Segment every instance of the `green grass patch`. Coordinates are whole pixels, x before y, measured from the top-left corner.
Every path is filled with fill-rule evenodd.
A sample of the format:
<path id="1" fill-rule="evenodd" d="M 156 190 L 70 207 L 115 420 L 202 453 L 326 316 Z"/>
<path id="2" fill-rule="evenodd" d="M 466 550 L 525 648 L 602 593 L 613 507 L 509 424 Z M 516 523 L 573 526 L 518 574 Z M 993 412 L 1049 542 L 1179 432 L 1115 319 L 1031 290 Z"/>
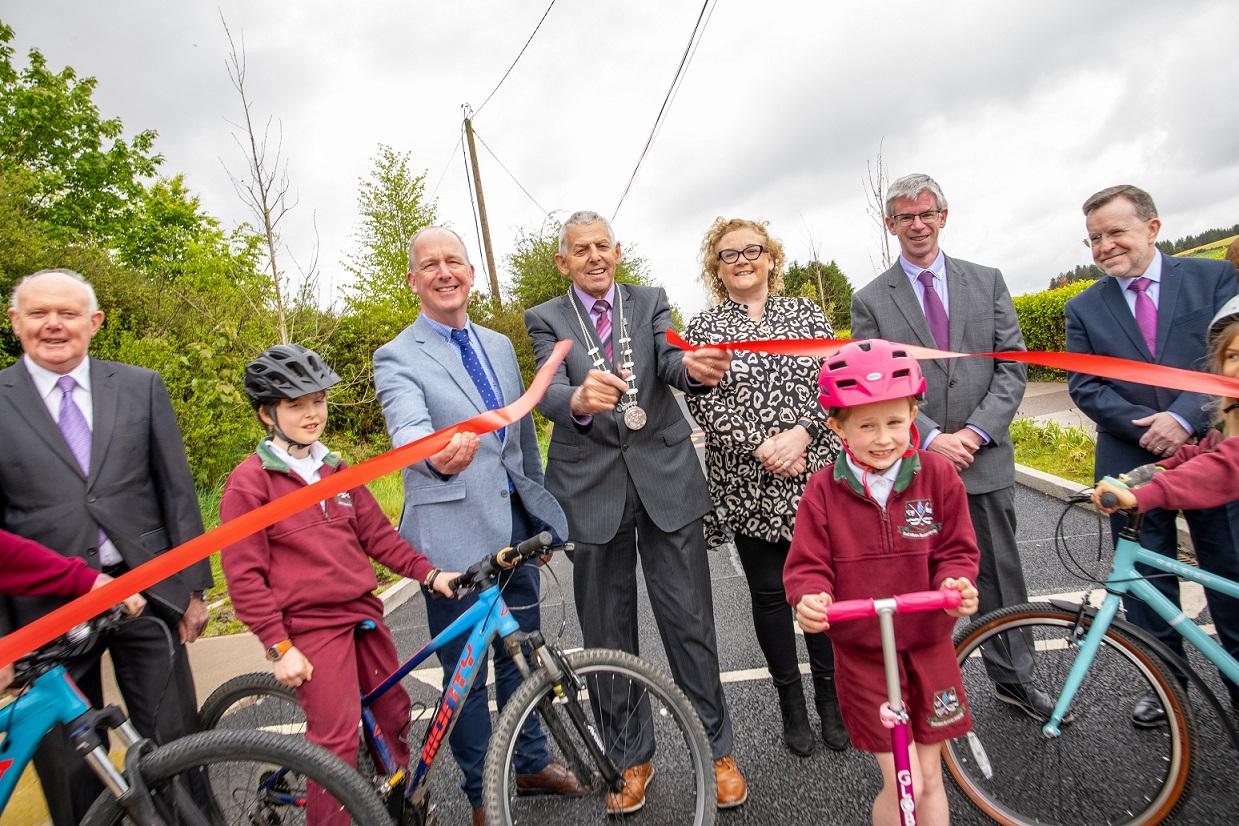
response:
<path id="1" fill-rule="evenodd" d="M 1016 462 L 1084 485 L 1093 484 L 1095 440 L 1092 433 L 1082 428 L 1071 426 L 1063 426 L 1053 422 L 1038 422 L 1025 418 L 1016 418 L 1009 429 L 1014 446 Z"/>

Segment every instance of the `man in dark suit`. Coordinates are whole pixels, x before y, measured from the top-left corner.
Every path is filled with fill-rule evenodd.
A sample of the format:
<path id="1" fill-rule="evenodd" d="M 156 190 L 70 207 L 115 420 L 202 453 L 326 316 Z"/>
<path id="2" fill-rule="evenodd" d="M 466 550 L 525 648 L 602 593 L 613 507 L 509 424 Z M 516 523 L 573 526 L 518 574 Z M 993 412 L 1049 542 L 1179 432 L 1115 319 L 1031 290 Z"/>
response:
<path id="1" fill-rule="evenodd" d="M 952 351 L 981 352 L 1024 350 L 1024 343 L 1010 295 L 999 270 L 944 255 L 939 246 L 939 234 L 946 224 L 949 208 L 939 185 L 927 175 L 912 173 L 890 184 L 885 203 L 885 222 L 890 233 L 898 238 L 901 252 L 897 263 L 852 296 L 852 338 L 876 338 Z M 981 614 L 1028 600 L 1016 539 L 1014 452 L 1008 429 L 1025 392 L 1026 369 L 1021 363 L 978 358 L 927 361 L 924 366 L 928 386 L 915 423 L 924 449 L 942 454 L 956 466 L 967 489 L 969 508 L 981 553 L 978 586 Z M 1032 648 L 1024 635 L 1009 634 L 983 653 L 998 698 L 1035 717 L 1048 717 L 1054 703 L 1032 683 Z"/>
<path id="2" fill-rule="evenodd" d="M 613 648 L 638 654 L 635 569 L 638 553 L 658 627 L 675 680 L 695 706 L 712 744 L 720 808 L 739 806 L 748 796 L 745 782 L 732 757 L 733 734 L 720 679 L 708 562 L 701 519 L 711 506 L 705 480 L 690 438 L 692 430 L 671 391 L 701 392 L 717 384 L 730 366 L 730 353 L 714 348 L 685 353 L 666 343 L 665 330 L 673 325 L 666 293 L 660 288 L 617 284 L 614 273 L 623 253 L 606 220 L 594 212 L 576 212 L 561 229 L 556 265 L 572 282 L 565 294 L 526 311 L 525 320 L 540 365 L 560 339 L 577 341 L 556 374 L 538 409 L 556 424 L 548 452 L 546 487 L 564 507 L 577 549 L 574 556 L 574 590 L 585 646 Z M 654 745 L 648 721 L 640 725 L 644 760 L 625 768 L 627 790 L 608 802 L 613 812 L 632 812 L 642 807 Z M 648 706 L 640 705 L 635 713 L 649 715 Z"/>
<path id="3" fill-rule="evenodd" d="M 1161 222 L 1150 194 L 1128 184 L 1103 189 L 1088 198 L 1083 207 L 1093 260 L 1107 275 L 1066 304 L 1067 349 L 1072 352 L 1099 354 L 1188 369 L 1201 369 L 1204 360 L 1207 328 L 1216 311 L 1236 293 L 1236 278 L 1229 265 L 1221 261 L 1163 256 L 1155 245 Z M 1068 376 L 1068 389 L 1075 404 L 1096 423 L 1095 476 L 1115 475 L 1173 454 L 1183 444 L 1206 433 L 1211 423 L 1207 396 L 1074 373 Z M 1232 542 L 1225 508 L 1184 512 L 1201 569 L 1239 580 L 1239 560 Z M 1174 511 L 1154 510 L 1145 515 L 1140 542 L 1147 548 L 1174 558 L 1178 544 Z M 1221 643 L 1234 655 L 1239 656 L 1239 601 L 1207 590 L 1207 600 Z M 1156 614 L 1136 598 L 1123 600 L 1128 619 L 1154 634 L 1182 657 L 1182 639 Z M 1163 724 L 1165 713 L 1151 694 L 1136 703 L 1132 721 L 1141 727 Z M 1180 587 L 1175 577 L 1157 576 L 1150 581 L 1177 605 Z M 1239 689 L 1227 681 L 1233 703 L 1239 709 Z M 1116 538 L 1123 519 L 1112 517 L 1112 529 Z"/>
<path id="4" fill-rule="evenodd" d="M 25 354 L 21 360 L 0 372 L 0 440 L 6 455 L 0 466 L 0 527 L 86 561 L 89 566 L 114 577 L 203 532 L 198 501 L 169 397 L 161 378 L 151 370 L 89 358 L 87 349 L 103 320 L 93 289 L 79 274 L 66 270 L 43 270 L 21 280 L 13 293 L 8 315 Z M 166 742 L 196 729 L 196 697 L 184 644 L 195 639 L 207 621 L 202 592 L 213 583 L 208 562 L 204 560 L 143 592 L 157 620 L 128 622 L 106 641 L 129 715 L 141 734 Z M 43 742 L 34 760 L 55 826 L 75 826 L 103 787 L 72 750 L 59 726 Z M 24 625 L 68 601 L 58 597 L 9 597 L 0 612 L 0 632 Z M 70 673 L 91 703 L 102 704 L 99 650 L 71 664 Z"/>

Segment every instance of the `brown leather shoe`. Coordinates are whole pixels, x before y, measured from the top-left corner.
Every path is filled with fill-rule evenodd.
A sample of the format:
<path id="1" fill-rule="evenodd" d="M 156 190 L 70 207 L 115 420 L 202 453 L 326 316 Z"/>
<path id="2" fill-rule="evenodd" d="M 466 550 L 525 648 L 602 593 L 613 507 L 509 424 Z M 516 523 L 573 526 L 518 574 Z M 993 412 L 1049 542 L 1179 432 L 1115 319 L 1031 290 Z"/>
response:
<path id="1" fill-rule="evenodd" d="M 485 812 L 484 807 L 477 807 L 472 810 L 472 826 L 486 826 Z"/>
<path id="2" fill-rule="evenodd" d="M 733 756 L 729 755 L 714 761 L 717 790 L 717 808 L 722 809 L 733 808 L 746 803 L 748 793 L 746 780 L 738 768 Z"/>
<path id="3" fill-rule="evenodd" d="M 623 775 L 625 788 L 617 793 L 609 793 L 607 797 L 607 808 L 609 814 L 629 814 L 640 810 L 645 804 L 645 790 L 654 777 L 654 766 L 650 763 L 642 763 L 624 770 Z"/>
<path id="4" fill-rule="evenodd" d="M 587 790 L 581 786 L 575 774 L 559 762 L 553 760 L 537 774 L 516 775 L 517 795 L 555 795 L 572 796 L 584 794 Z"/>

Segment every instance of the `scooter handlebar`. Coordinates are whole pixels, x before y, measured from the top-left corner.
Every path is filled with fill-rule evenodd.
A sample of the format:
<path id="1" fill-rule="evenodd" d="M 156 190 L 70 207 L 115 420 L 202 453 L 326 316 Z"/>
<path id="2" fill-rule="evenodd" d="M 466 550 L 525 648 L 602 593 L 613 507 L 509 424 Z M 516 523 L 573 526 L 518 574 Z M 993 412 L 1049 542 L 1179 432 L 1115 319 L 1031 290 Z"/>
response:
<path id="1" fill-rule="evenodd" d="M 928 612 L 938 610 L 952 610 L 960 604 L 961 596 L 957 590 L 937 590 L 906 593 L 892 597 L 895 604 L 895 613 Z M 876 616 L 878 603 L 884 600 L 866 599 L 837 602 L 827 608 L 827 622 L 832 623 Z"/>

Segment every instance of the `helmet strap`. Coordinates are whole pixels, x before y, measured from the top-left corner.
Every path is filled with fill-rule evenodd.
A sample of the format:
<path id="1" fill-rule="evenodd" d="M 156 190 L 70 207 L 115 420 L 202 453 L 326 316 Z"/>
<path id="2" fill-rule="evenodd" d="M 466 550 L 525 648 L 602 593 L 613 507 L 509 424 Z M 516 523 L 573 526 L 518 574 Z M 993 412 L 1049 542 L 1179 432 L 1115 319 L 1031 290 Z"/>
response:
<path id="1" fill-rule="evenodd" d="M 879 475 L 885 471 L 880 470 L 859 459 L 852 451 L 847 442 L 840 439 L 843 449 L 852 462 L 862 469 L 861 485 L 867 497 L 872 498 L 867 479 L 870 473 Z M 920 442 L 919 433 L 914 423 L 911 423 L 909 434 L 910 438 L 908 446 L 901 455 L 900 459 L 908 459 L 916 453 L 916 445 Z"/>
<path id="2" fill-rule="evenodd" d="M 273 434 L 281 439 L 291 448 L 299 450 L 304 450 L 309 448 L 311 444 L 303 444 L 289 438 L 282 430 L 279 425 L 277 411 L 278 404 L 269 404 L 265 408 L 272 423 L 271 430 Z"/>

